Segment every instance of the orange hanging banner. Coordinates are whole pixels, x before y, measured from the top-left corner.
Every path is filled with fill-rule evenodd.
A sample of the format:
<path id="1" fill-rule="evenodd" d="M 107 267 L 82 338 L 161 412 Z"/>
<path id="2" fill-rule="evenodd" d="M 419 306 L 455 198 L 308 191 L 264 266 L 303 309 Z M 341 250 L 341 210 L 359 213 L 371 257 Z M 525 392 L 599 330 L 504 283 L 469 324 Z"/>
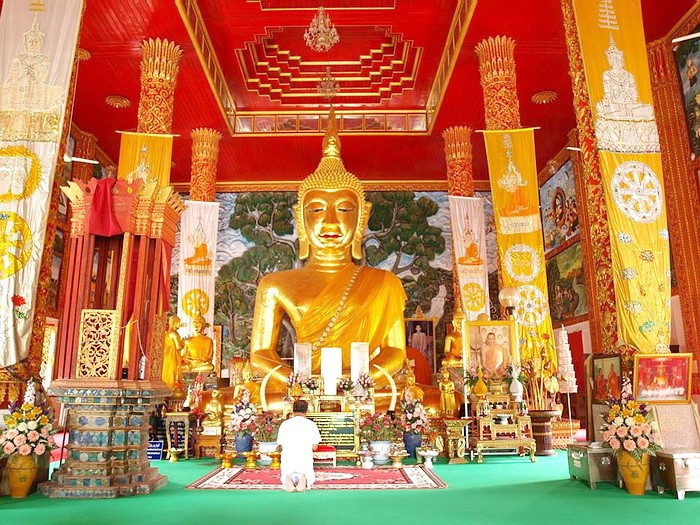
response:
<path id="1" fill-rule="evenodd" d="M 544 346 L 548 349 L 550 361 L 556 365 L 556 351 L 553 344 L 553 336 L 548 297 L 542 229 L 539 211 L 539 200 L 533 128 L 525 129 L 488 131 L 484 132 L 493 200 L 500 263 L 504 286 L 517 288 L 519 299 L 515 312 L 518 328 L 521 358 L 527 360 L 540 357 L 540 341 L 548 337 L 550 344 Z"/>
<path id="2" fill-rule="evenodd" d="M 573 0 L 574 8 L 594 120 L 594 127 L 602 172 L 611 239 L 613 271 L 620 340 L 644 353 L 669 352 L 670 334 L 670 252 L 658 131 L 654 115 L 648 60 L 639 0 Z"/>

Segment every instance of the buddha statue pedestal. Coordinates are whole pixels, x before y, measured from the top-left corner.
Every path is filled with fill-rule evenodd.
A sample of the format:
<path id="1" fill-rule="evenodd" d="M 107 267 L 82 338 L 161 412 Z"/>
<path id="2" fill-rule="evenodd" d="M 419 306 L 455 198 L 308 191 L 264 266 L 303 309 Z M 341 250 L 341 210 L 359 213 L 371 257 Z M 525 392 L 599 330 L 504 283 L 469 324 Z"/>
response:
<path id="1" fill-rule="evenodd" d="M 65 407 L 68 414 L 67 429 L 69 437 L 68 457 L 61 467 L 54 472 L 51 481 L 39 484 L 39 493 L 52 498 L 80 498 L 97 499 L 150 493 L 166 484 L 168 479 L 150 465 L 147 453 L 149 434 L 149 415 L 169 391 L 162 382 L 96 379 L 87 381 L 55 380 L 50 390 Z"/>

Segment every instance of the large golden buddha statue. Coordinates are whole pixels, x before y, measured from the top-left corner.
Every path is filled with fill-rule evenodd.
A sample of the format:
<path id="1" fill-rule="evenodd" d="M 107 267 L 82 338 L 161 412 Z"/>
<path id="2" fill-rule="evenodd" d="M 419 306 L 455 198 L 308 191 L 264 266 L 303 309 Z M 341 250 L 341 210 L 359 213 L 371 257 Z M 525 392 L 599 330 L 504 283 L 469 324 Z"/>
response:
<path id="1" fill-rule="evenodd" d="M 208 373 L 215 369 L 212 363 L 213 359 L 214 345 L 212 339 L 201 332 L 209 325 L 202 316 L 195 316 L 192 320 L 194 335 L 185 339 L 182 360 L 182 367 L 184 371 L 201 372 Z"/>
<path id="2" fill-rule="evenodd" d="M 406 356 L 403 312 L 406 296 L 399 278 L 391 272 L 357 265 L 352 261 L 362 259 L 362 240 L 371 212 L 371 203 L 367 202 L 360 181 L 345 169 L 340 154 L 340 144 L 332 109 L 323 146 L 323 156 L 316 170 L 301 183 L 298 193 L 298 202 L 294 208 L 299 237 L 299 258 L 308 262 L 301 268 L 268 274 L 261 280 L 257 292 L 251 339 L 251 363 L 263 373 L 279 365 L 283 365 L 274 375 L 269 388 L 279 391 L 286 388 L 284 383 L 292 369 L 281 360 L 276 350 L 284 317 L 288 317 L 296 331 L 297 341 L 312 343 L 312 373 L 319 374 L 322 347 L 342 347 L 343 372 L 350 373 L 350 346 L 352 342 L 368 342 L 370 349 L 370 365 L 377 364 L 393 375 L 400 369 Z M 378 384 L 386 381 L 379 371 L 369 366 Z"/>
<path id="3" fill-rule="evenodd" d="M 445 357 L 442 362 L 442 367 L 462 367 L 463 343 L 463 322 L 466 318 L 462 310 L 460 305 L 457 304 L 452 322 L 453 331 L 445 336 L 444 349 Z"/>

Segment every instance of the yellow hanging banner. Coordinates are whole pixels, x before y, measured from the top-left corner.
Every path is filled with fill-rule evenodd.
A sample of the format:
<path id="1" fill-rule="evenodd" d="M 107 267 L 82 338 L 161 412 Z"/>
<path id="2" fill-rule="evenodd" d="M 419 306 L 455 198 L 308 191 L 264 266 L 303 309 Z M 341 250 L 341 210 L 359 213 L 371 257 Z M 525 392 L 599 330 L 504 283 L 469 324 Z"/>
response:
<path id="1" fill-rule="evenodd" d="M 489 131 L 484 133 L 493 200 L 501 274 L 504 286 L 518 288 L 519 301 L 515 313 L 518 324 L 521 358 L 526 360 L 539 357 L 541 340 L 548 338 L 548 358 L 556 366 L 556 352 L 553 342 L 553 336 L 548 297 L 542 229 L 540 216 L 534 141 L 534 129 L 528 129 Z"/>
<path id="2" fill-rule="evenodd" d="M 664 196 L 664 186 L 658 132 L 654 115 L 646 46 L 639 0 L 573 0 L 574 8 L 594 120 L 595 135 L 600 158 L 611 239 L 613 271 L 620 340 L 644 353 L 668 352 L 670 340 L 670 252 Z"/>
<path id="3" fill-rule="evenodd" d="M 145 180 L 156 178 L 159 182 L 159 186 L 164 187 L 170 185 L 170 175 L 172 160 L 172 150 L 173 136 L 141 133 L 122 132 L 118 168 L 118 178 L 131 181 L 137 178 Z"/>

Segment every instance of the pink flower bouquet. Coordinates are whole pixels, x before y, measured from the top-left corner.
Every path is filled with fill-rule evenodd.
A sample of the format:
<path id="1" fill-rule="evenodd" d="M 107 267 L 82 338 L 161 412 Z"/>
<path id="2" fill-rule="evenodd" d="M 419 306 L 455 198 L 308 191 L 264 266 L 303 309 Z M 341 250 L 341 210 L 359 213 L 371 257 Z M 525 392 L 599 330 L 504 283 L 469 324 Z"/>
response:
<path id="1" fill-rule="evenodd" d="M 52 436 L 54 432 L 49 411 L 43 403 L 36 404 L 34 386 L 29 384 L 23 403 L 16 402 L 9 406 L 9 414 L 4 416 L 6 430 L 0 434 L 0 457 L 8 457 L 14 454 L 25 456 L 34 455 L 39 456 L 56 447 Z"/>
<path id="2" fill-rule="evenodd" d="M 257 412 L 255 405 L 250 402 L 250 395 L 246 388 L 241 398 L 233 407 L 229 428 L 239 436 L 254 434 L 256 428 Z"/>
<path id="3" fill-rule="evenodd" d="M 646 454 L 655 455 L 655 451 L 661 446 L 657 443 L 650 411 L 647 405 L 635 401 L 631 396 L 624 394 L 621 400 L 613 400 L 609 403 L 611 409 L 602 428 L 604 445 L 611 448 L 616 452 L 626 451 L 632 454 L 638 461 Z"/>
<path id="4" fill-rule="evenodd" d="M 361 418 L 359 426 L 359 431 L 361 439 L 365 441 L 395 441 L 401 439 L 401 431 L 397 422 L 384 412 L 380 414 L 366 414 Z"/>
<path id="5" fill-rule="evenodd" d="M 402 412 L 401 417 L 401 426 L 405 432 L 413 434 L 422 434 L 428 432 L 429 428 L 429 422 L 427 414 L 421 402 L 410 398 L 410 396 L 408 396 L 401 401 L 401 408 Z"/>

